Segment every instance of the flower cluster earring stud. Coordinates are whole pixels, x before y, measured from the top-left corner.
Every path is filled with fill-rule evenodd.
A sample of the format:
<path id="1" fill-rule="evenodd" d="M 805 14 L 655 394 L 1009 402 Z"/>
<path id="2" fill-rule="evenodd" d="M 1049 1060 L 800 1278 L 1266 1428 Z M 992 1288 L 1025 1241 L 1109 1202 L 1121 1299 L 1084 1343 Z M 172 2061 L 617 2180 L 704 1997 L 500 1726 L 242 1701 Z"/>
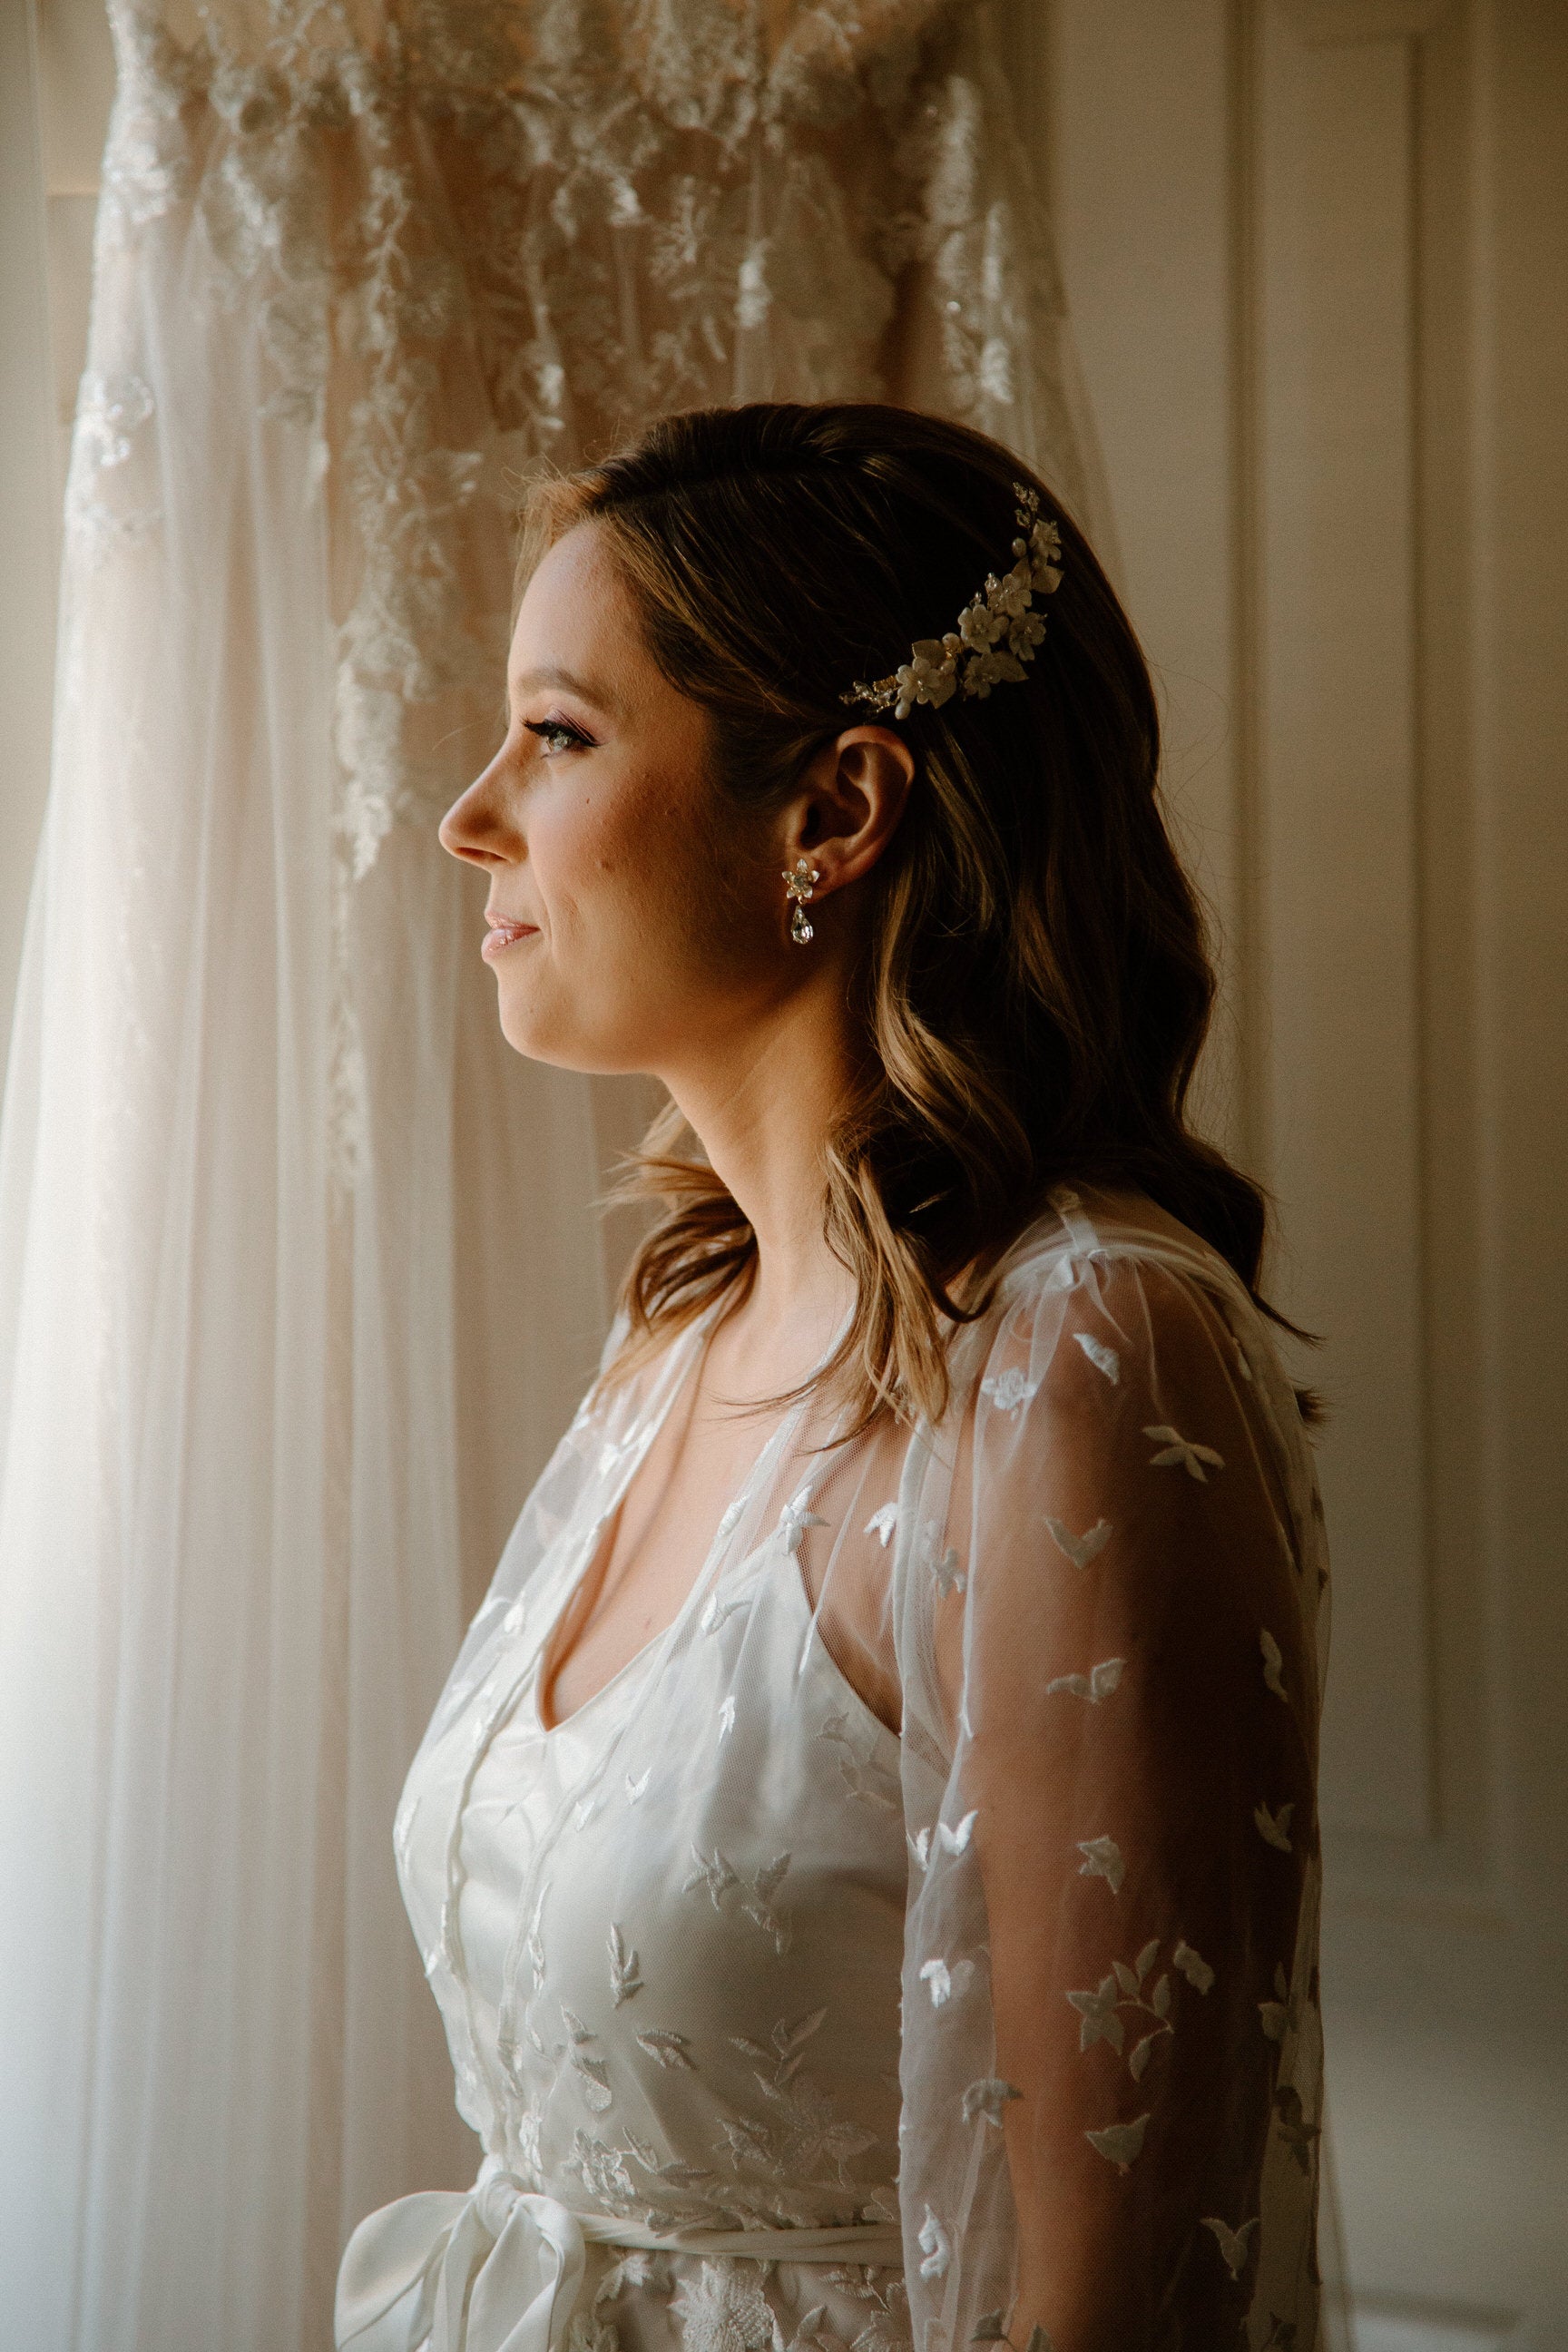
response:
<path id="1" fill-rule="evenodd" d="M 814 938 L 814 928 L 805 911 L 805 902 L 811 898 L 816 886 L 821 879 L 821 873 L 803 856 L 797 858 L 793 871 L 787 870 L 783 875 L 788 898 L 792 902 L 791 937 L 797 945 L 805 946 Z"/>

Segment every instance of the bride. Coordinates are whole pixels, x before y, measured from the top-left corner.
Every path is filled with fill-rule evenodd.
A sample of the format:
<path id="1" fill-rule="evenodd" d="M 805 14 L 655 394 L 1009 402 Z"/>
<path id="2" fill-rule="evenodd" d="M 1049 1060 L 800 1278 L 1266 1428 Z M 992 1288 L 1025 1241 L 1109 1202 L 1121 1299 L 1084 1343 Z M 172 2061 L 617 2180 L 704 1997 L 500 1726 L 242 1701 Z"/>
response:
<path id="1" fill-rule="evenodd" d="M 405 1897 L 483 2159 L 471 2189 L 408 2198 L 363 2221 L 342 2258 L 336 2341 L 359 2352 L 936 2352 L 1314 2347 L 1319 2112 L 1317 1728 L 1327 1636 L 1327 1570 L 1309 1444 L 1258 1290 L 1263 1202 L 1183 1116 L 1215 989 L 1195 906 L 1159 813 L 1155 706 L 1134 635 L 1083 536 L 1010 453 L 963 427 L 883 406 L 755 406 L 676 415 L 604 464 L 536 488 L 526 513 L 504 743 L 441 824 L 444 847 L 481 870 L 501 1030 L 520 1054 L 581 1071 L 653 1073 L 669 1092 L 639 1176 L 666 1208 L 632 1265 L 598 1377 L 521 1516 L 410 1772 L 395 1832 Z"/>

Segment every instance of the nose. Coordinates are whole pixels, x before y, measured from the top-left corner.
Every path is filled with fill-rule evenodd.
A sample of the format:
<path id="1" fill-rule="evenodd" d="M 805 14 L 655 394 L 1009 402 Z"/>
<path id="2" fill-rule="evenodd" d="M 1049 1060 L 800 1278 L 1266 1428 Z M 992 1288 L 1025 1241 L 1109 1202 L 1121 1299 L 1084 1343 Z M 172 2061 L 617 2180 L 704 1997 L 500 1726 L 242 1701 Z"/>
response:
<path id="1" fill-rule="evenodd" d="M 509 818 L 500 772 L 503 754 L 500 754 L 452 804 L 438 826 L 438 838 L 443 848 L 457 858 L 489 869 L 517 861 L 523 853 L 521 838 Z"/>

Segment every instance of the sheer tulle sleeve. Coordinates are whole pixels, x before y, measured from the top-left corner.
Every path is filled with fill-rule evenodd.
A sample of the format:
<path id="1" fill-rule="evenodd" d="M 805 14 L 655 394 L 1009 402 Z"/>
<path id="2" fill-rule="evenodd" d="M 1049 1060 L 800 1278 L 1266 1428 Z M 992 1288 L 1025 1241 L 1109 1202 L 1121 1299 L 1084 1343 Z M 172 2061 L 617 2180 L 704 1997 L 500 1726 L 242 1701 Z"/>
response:
<path id="1" fill-rule="evenodd" d="M 1083 1250 L 1024 1267 L 974 1356 L 949 1432 L 916 1440 L 905 1470 L 895 1602 L 904 1706 L 905 1799 L 911 1853 L 903 2010 L 901 2191 L 918 2352 L 1008 2337 L 1023 2352 L 1037 2327 L 1056 2352 L 1314 2343 L 1314 2219 L 1321 2076 L 1316 1979 L 1318 1855 L 1315 1787 L 1324 1572 L 1309 1452 L 1264 1324 L 1223 1269 L 1176 1250 L 1104 1246 L 1087 1230 Z"/>

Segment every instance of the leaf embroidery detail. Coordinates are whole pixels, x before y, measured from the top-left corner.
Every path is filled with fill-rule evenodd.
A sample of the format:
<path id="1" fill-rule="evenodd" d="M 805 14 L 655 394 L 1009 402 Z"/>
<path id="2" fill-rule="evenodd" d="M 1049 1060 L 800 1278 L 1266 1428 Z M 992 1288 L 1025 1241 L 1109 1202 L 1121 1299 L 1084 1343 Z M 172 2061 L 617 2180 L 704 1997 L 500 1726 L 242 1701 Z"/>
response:
<path id="1" fill-rule="evenodd" d="M 1001 1374 L 982 1379 L 981 1392 L 989 1398 L 999 1411 L 1012 1412 L 1033 1399 L 1040 1384 L 1028 1380 L 1017 1367 L 1010 1367 Z"/>
<path id="2" fill-rule="evenodd" d="M 928 1983 L 933 2007 L 942 2007 L 951 1998 L 965 1990 L 973 1973 L 973 1962 L 963 1958 L 950 1966 L 943 1958 L 934 1958 L 923 1963 L 919 1972 L 921 1979 Z"/>
<path id="3" fill-rule="evenodd" d="M 973 1825 L 977 1816 L 977 1809 L 972 1809 L 953 1826 L 939 1822 L 937 1825 L 937 1836 L 940 1848 L 949 1853 L 956 1855 L 965 1851 L 970 1842 Z"/>
<path id="4" fill-rule="evenodd" d="M 1101 1518 L 1081 1537 L 1074 1536 L 1059 1518 L 1047 1517 L 1047 1528 L 1058 1548 L 1079 1569 L 1087 1567 L 1103 1549 L 1113 1530 L 1110 1523 Z"/>
<path id="5" fill-rule="evenodd" d="M 625 1784 L 628 1803 L 636 1804 L 646 1791 L 649 1782 L 652 1769 L 651 1764 L 639 1775 L 635 1778 L 629 1771 L 625 1774 Z"/>
<path id="6" fill-rule="evenodd" d="M 1277 2086 L 1273 2103 L 1280 2134 L 1303 2174 L 1310 2173 L 1311 2144 L 1319 2136 L 1319 2126 L 1307 2124 L 1299 2090 L 1292 2084 L 1286 2084 Z"/>
<path id="7" fill-rule="evenodd" d="M 1282 1804 L 1273 1815 L 1261 1801 L 1255 1808 L 1253 1818 L 1260 1835 L 1272 1846 L 1284 1853 L 1293 1851 L 1288 1832 L 1289 1822 L 1294 1809 L 1292 1801 Z"/>
<path id="8" fill-rule="evenodd" d="M 575 2133 L 574 2155 L 567 2159 L 566 2169 L 579 2175 L 591 2196 L 617 2212 L 626 2213 L 635 2196 L 634 2184 L 626 2171 L 622 2152 L 578 2128 Z"/>
<path id="9" fill-rule="evenodd" d="M 1089 1675 L 1073 1674 L 1053 1679 L 1047 1685 L 1047 1695 L 1062 1692 L 1082 1698 L 1091 1704 L 1098 1704 L 1113 1693 L 1118 1686 L 1126 1660 L 1117 1657 L 1100 1663 L 1092 1668 Z"/>
<path id="10" fill-rule="evenodd" d="M 789 1927 L 776 1916 L 772 1906 L 772 1898 L 787 1873 L 791 1860 L 791 1853 L 786 1851 L 777 1855 L 771 1864 L 757 1872 L 742 1900 L 742 1910 L 756 1926 L 773 1937 L 776 1951 L 782 1955 L 789 1942 Z"/>
<path id="11" fill-rule="evenodd" d="M 722 1540 L 729 1536 L 740 1520 L 745 1507 L 745 1499 L 743 1496 L 732 1500 L 721 1516 L 716 1529 L 716 1539 Z"/>
<path id="12" fill-rule="evenodd" d="M 1184 1438 L 1169 1424 L 1145 1425 L 1143 1434 L 1156 1442 L 1163 1449 L 1152 1455 L 1150 1466 L 1168 1466 L 1179 1465 L 1186 1469 L 1189 1475 L 1201 1483 L 1206 1483 L 1205 1463 L 1217 1470 L 1225 1467 L 1223 1457 L 1214 1449 Z"/>
<path id="13" fill-rule="evenodd" d="M 1282 2044 L 1288 2032 L 1295 2029 L 1299 2021 L 1299 2005 L 1290 2000 L 1288 1981 L 1282 1965 L 1277 1962 L 1273 1981 L 1276 2000 L 1258 2002 L 1262 2030 L 1267 2039 Z"/>
<path id="14" fill-rule="evenodd" d="M 625 2136 L 630 2149 L 641 2168 L 654 2177 L 679 2189 L 693 2189 L 715 2178 L 711 2168 L 677 2160 L 660 2161 L 655 2149 L 628 2126 Z M 668 2261 L 666 2256 L 649 2256 L 651 2260 L 660 2263 Z M 668 2040 L 681 2041 L 681 2036 L 666 2036 Z M 669 2283 L 667 2274 L 661 2282 L 667 2288 Z"/>
<path id="15" fill-rule="evenodd" d="M 688 2037 L 670 2030 L 652 2029 L 636 2035 L 638 2045 L 664 2067 L 693 2069 L 693 2062 L 688 2054 Z"/>
<path id="16" fill-rule="evenodd" d="M 981 2079 L 969 2084 L 963 2094 L 962 2107 L 964 2122 L 973 2122 L 977 2116 L 984 2116 L 986 2121 L 998 2127 L 1002 2126 L 1002 2110 L 1007 2103 L 1022 2097 L 1023 2094 L 1017 2087 L 1001 2078 L 992 2077 Z"/>
<path id="17" fill-rule="evenodd" d="M 651 2285 L 658 2291 L 671 2292 L 668 2255 L 639 2249 L 629 2252 L 605 2273 L 595 2294 L 593 2308 L 596 2311 L 601 2305 L 616 2299 L 629 2286 Z M 627 2139 L 634 2137 L 628 2131 Z"/>
<path id="18" fill-rule="evenodd" d="M 736 1702 L 734 1694 L 731 1693 L 724 1698 L 720 1708 L 719 1726 L 719 1737 L 721 1740 L 733 1727 L 735 1718 Z"/>
<path id="19" fill-rule="evenodd" d="M 952 1591 L 963 1592 L 966 1585 L 966 1576 L 960 1570 L 958 1551 L 950 1546 L 944 1552 L 940 1560 L 933 1562 L 932 1572 L 941 1596 L 944 1598 Z"/>
<path id="20" fill-rule="evenodd" d="M 921 1531 L 917 1558 L 917 1570 L 928 1570 L 933 1577 L 941 1595 L 945 1598 L 951 1591 L 963 1592 L 967 1578 L 960 1571 L 959 1554 L 954 1547 L 938 1552 L 942 1530 L 939 1522 L 933 1519 L 926 1522 Z"/>
<path id="21" fill-rule="evenodd" d="M 754 2270 L 748 2276 L 736 2263 L 704 2258 L 695 2277 L 683 2277 L 671 2307 L 679 2321 L 679 2340 L 692 2352 L 769 2352 L 777 2326 Z"/>
<path id="22" fill-rule="evenodd" d="M 642 1989 L 643 1981 L 639 1973 L 638 1956 L 635 1948 L 627 1952 L 618 1923 L 611 1923 L 607 1941 L 614 2002 L 616 2008 Z"/>
<path id="23" fill-rule="evenodd" d="M 929 1825 L 922 1828 L 914 1837 L 908 1840 L 922 1874 L 929 1869 L 931 1830 Z"/>
<path id="24" fill-rule="evenodd" d="M 750 1595 L 724 1600 L 716 1587 L 710 1594 L 698 1619 L 699 1629 L 705 1633 L 712 1633 L 732 1615 L 750 1607 Z"/>
<path id="25" fill-rule="evenodd" d="M 1068 1991 L 1067 2000 L 1080 2014 L 1080 2052 L 1087 2052 L 1098 2039 L 1105 2039 L 1120 2055 L 1124 2047 L 1125 2029 L 1117 2011 L 1117 1984 L 1114 1975 L 1107 1975 L 1095 1990 Z"/>
<path id="26" fill-rule="evenodd" d="M 827 2326 L 828 2306 L 824 2303 L 808 2308 L 787 2343 L 784 2341 L 782 2330 L 774 2324 L 779 2352 L 833 2352 L 837 2340 Z"/>
<path id="27" fill-rule="evenodd" d="M 1086 2132 L 1085 2136 L 1096 2151 L 1125 2173 L 1141 2152 L 1150 2115 L 1146 2113 L 1132 2122 Z"/>
<path id="28" fill-rule="evenodd" d="M 1154 2021 L 1127 2058 L 1131 2078 L 1139 2081 L 1147 2068 L 1156 2039 L 1175 2030 L 1169 2021 L 1171 1981 L 1169 1974 L 1161 1974 L 1145 1999 L 1144 1984 L 1157 1959 L 1160 1938 L 1150 1938 L 1131 1966 L 1118 1958 L 1094 1991 L 1068 1991 L 1066 1998 L 1080 2015 L 1080 2053 L 1103 2038 L 1119 2055 L 1124 2052 L 1126 2028 L 1119 2011 L 1123 2008 L 1131 2008 Z"/>
<path id="29" fill-rule="evenodd" d="M 1089 1333 L 1075 1332 L 1073 1338 L 1089 1361 L 1113 1384 L 1118 1384 L 1120 1376 L 1120 1358 L 1117 1350 L 1097 1340 Z"/>
<path id="30" fill-rule="evenodd" d="M 547 1885 L 540 1887 L 524 1947 L 533 1978 L 535 1993 L 542 1989 L 546 1970 L 542 1932 L 542 1914 L 549 1889 Z"/>
<path id="31" fill-rule="evenodd" d="M 505 1635 L 515 1635 L 521 1628 L 525 1618 L 524 1603 L 518 1600 L 508 1609 L 501 1622 L 501 1630 Z"/>
<path id="32" fill-rule="evenodd" d="M 847 1711 L 838 1709 L 825 1720 L 816 1736 L 834 1748 L 837 1761 L 845 1784 L 852 1795 L 880 1811 L 896 1811 L 902 1801 L 899 1780 L 873 1758 L 863 1759 L 847 1728 Z"/>
<path id="33" fill-rule="evenodd" d="M 1200 2226 L 1213 2231 L 1231 2279 L 1238 2279 L 1247 2259 L 1249 2236 L 1258 2226 L 1258 2216 L 1244 2222 L 1234 2230 L 1221 2219 L 1210 2217 L 1202 2220 Z"/>
<path id="34" fill-rule="evenodd" d="M 1282 1699 L 1289 1697 L 1281 1677 L 1282 1653 L 1271 1633 L 1266 1629 L 1260 1629 L 1260 1647 L 1264 1664 L 1264 1678 L 1266 1688 Z"/>
<path id="35" fill-rule="evenodd" d="M 1124 1876 L 1125 1865 L 1120 1850 L 1114 1840 L 1107 1835 L 1078 1843 L 1078 1850 L 1087 1858 L 1079 1867 L 1079 1875 L 1100 1875 L 1106 1879 L 1113 1894 L 1119 1891 Z"/>
<path id="36" fill-rule="evenodd" d="M 720 1908 L 723 1894 L 739 1883 L 739 1876 L 718 1848 L 710 1861 L 693 1842 L 691 1850 L 698 1864 L 698 1870 L 683 1883 L 682 1892 L 690 1892 L 705 1887 L 716 1909 Z"/>
<path id="37" fill-rule="evenodd" d="M 898 1506 L 896 1502 L 890 1502 L 879 1507 L 868 1521 L 863 1531 L 867 1535 L 876 1534 L 883 1549 L 886 1549 L 896 1528 L 898 1517 Z"/>
<path id="38" fill-rule="evenodd" d="M 586 2104 L 595 2111 L 603 2111 L 612 2104 L 606 2061 L 591 2054 L 583 2045 L 597 2038 L 575 2011 L 562 2004 L 562 2015 L 570 2037 L 568 2061 L 580 2078 L 579 2087 Z"/>
<path id="39" fill-rule="evenodd" d="M 770 2037 L 771 2048 L 743 2035 L 734 2034 L 730 2037 L 735 2047 L 771 2068 L 771 2074 L 758 2079 L 778 2086 L 787 2083 L 802 2064 L 805 2045 L 820 2029 L 828 2012 L 826 2004 L 791 2022 L 782 2020 L 776 2021 Z"/>
<path id="40" fill-rule="evenodd" d="M 784 1551 L 791 1557 L 797 1555 L 805 1531 L 809 1527 L 822 1527 L 829 1523 L 808 1509 L 810 1488 L 809 1483 L 782 1507 L 778 1526 L 778 1533 Z"/>
<path id="41" fill-rule="evenodd" d="M 951 2242 L 945 2230 L 928 2203 L 918 2238 L 918 2242 L 925 2257 L 920 2264 L 920 2273 L 923 2278 L 939 2279 L 945 2275 L 951 2261 Z"/>
<path id="42" fill-rule="evenodd" d="M 1178 1942 L 1173 1955 L 1173 1965 L 1200 1993 L 1206 1994 L 1215 1982 L 1215 1971 L 1184 1939 Z"/>

